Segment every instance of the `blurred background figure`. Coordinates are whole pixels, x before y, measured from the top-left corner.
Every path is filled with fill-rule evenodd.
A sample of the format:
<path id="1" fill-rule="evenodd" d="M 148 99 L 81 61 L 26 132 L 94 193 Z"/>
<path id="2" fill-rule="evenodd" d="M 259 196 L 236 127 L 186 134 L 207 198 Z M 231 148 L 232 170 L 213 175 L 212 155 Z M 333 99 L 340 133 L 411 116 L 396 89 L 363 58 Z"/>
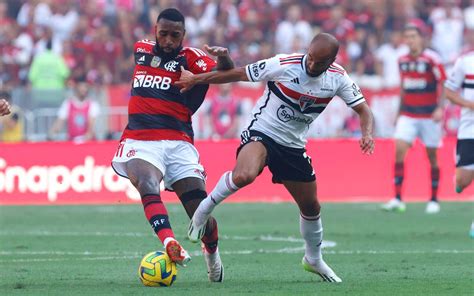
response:
<path id="1" fill-rule="evenodd" d="M 403 43 L 402 33 L 399 31 L 394 31 L 390 33 L 389 32 L 390 38 L 389 42 L 383 44 L 377 49 L 375 53 L 376 63 L 376 73 L 383 79 L 383 88 L 392 88 L 400 86 L 400 77 L 398 61 L 400 57 L 407 54 L 409 50 L 406 44 Z"/>
<path id="2" fill-rule="evenodd" d="M 0 142 L 10 143 L 21 142 L 24 140 L 24 122 L 21 110 L 18 106 L 10 104 L 10 113 L 0 117 Z M 8 103 L 11 99 L 11 95 L 7 92 L 0 92 L 0 98 L 5 100 Z"/>
<path id="3" fill-rule="evenodd" d="M 31 108 L 58 107 L 64 98 L 65 84 L 67 78 L 69 77 L 70 71 L 62 56 L 52 51 L 52 40 L 48 39 L 46 42 L 46 47 L 45 51 L 36 55 L 33 59 L 29 73 L 28 78 L 31 84 Z"/>
<path id="4" fill-rule="evenodd" d="M 316 32 L 327 32 L 336 35 L 341 45 L 336 62 L 345 68 L 367 95 L 377 122 L 377 136 L 387 138 L 393 137 L 394 122 L 400 99 L 397 59 L 406 52 L 406 46 L 399 37 L 404 25 L 418 18 L 427 24 L 426 43 L 440 55 L 448 73 L 455 59 L 465 51 L 466 29 L 474 27 L 474 0 L 369 1 L 365 0 L 300 0 L 288 1 L 266 0 L 205 0 L 107 0 L 95 1 L 65 0 L 0 0 L 0 90 L 7 90 L 12 96 L 11 102 L 20 107 L 24 113 L 26 138 L 31 141 L 44 140 L 69 89 L 66 82 L 84 77 L 91 85 L 96 100 L 104 107 L 99 120 L 106 130 L 113 118 L 125 117 L 130 92 L 122 90 L 130 86 L 134 42 L 144 39 L 154 40 L 153 26 L 160 11 L 173 6 L 184 12 L 188 26 L 187 37 L 183 46 L 201 47 L 206 44 L 228 47 L 237 67 L 278 53 L 305 52 L 305 46 Z M 338 106 L 326 111 L 331 126 L 325 129 L 323 125 L 309 132 L 316 137 L 348 137 L 358 133 L 350 128 L 352 114 L 345 114 L 341 122 L 333 122 L 331 111 L 337 113 Z M 196 139 L 220 137 L 212 126 L 204 126 L 209 118 L 206 112 L 199 111 L 195 119 L 200 126 L 196 131 Z M 239 99 L 246 98 L 253 103 L 259 96 L 261 86 L 244 85 L 232 86 L 231 94 Z M 458 109 L 448 108 L 444 131 L 447 136 L 452 135 L 459 114 Z M 210 98 L 216 92 L 209 91 Z"/>
<path id="5" fill-rule="evenodd" d="M 218 86 L 219 88 L 219 93 L 210 98 L 210 102 L 208 112 L 208 126 L 212 127 L 211 134 L 213 139 L 226 139 L 237 138 L 240 132 L 239 130 L 241 121 L 242 109 L 242 104 L 236 96 L 232 95 L 232 88 L 231 84 L 222 84 Z"/>
<path id="6" fill-rule="evenodd" d="M 67 125 L 67 139 L 76 142 L 83 142 L 95 139 L 95 126 L 96 120 L 100 112 L 99 104 L 95 101 L 88 97 L 89 91 L 89 84 L 84 80 L 79 80 L 74 83 L 74 94 L 63 102 L 58 112 L 58 118 L 54 123 L 49 133 L 51 138 L 57 138 L 58 133 Z"/>

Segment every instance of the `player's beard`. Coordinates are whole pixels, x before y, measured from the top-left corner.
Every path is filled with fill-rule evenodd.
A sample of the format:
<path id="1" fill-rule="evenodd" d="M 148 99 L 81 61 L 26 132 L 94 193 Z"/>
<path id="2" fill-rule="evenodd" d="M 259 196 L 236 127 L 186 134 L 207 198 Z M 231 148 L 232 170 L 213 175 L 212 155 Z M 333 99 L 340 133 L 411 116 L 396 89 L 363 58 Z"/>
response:
<path id="1" fill-rule="evenodd" d="M 159 46 L 158 41 L 157 41 L 155 46 L 154 48 L 155 54 L 161 57 L 162 61 L 165 62 L 173 59 L 176 58 L 182 49 L 182 44 L 181 44 L 175 49 L 174 49 L 170 52 L 165 52 L 162 47 Z"/>

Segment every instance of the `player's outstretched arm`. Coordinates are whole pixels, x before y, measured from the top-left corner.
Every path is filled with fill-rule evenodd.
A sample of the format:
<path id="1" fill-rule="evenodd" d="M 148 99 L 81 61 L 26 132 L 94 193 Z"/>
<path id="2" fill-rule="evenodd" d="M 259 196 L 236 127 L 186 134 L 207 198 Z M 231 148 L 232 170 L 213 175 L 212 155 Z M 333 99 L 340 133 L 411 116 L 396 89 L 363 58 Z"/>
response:
<path id="1" fill-rule="evenodd" d="M 0 116 L 8 115 L 11 112 L 9 103 L 4 99 L 0 99 Z"/>
<path id="2" fill-rule="evenodd" d="M 373 121 L 374 121 L 372 113 L 367 103 L 363 102 L 352 109 L 359 115 L 361 128 L 362 136 L 359 142 L 363 154 L 369 155 L 373 154 L 375 146 L 375 142 L 373 138 Z"/>
<path id="3" fill-rule="evenodd" d="M 452 90 L 447 87 L 443 88 L 445 89 L 446 98 L 453 103 L 462 107 L 464 107 L 474 110 L 474 102 L 468 101 L 464 99 L 456 92 Z"/>
<path id="4" fill-rule="evenodd" d="M 184 92 L 190 89 L 197 84 L 222 84 L 231 82 L 244 81 L 249 81 L 246 72 L 245 67 L 234 68 L 234 69 L 223 71 L 211 72 L 200 74 L 195 75 L 189 71 L 185 70 L 184 67 L 181 67 L 181 73 L 180 80 L 175 82 L 176 86 L 182 87 L 180 92 Z"/>

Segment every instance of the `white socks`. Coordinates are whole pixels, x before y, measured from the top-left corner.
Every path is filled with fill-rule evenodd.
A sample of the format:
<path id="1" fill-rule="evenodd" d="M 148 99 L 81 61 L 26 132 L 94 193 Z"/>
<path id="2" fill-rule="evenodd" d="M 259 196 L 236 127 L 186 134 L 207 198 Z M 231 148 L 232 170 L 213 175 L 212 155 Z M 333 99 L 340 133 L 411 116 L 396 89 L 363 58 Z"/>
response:
<path id="1" fill-rule="evenodd" d="M 311 265 L 315 264 L 317 260 L 322 260 L 321 247 L 322 243 L 323 229 L 321 220 L 320 215 L 314 216 L 305 216 L 300 212 L 300 230 L 301 234 L 305 241 L 305 256 L 307 260 Z"/>
<path id="2" fill-rule="evenodd" d="M 193 219 L 196 225 L 201 225 L 205 223 L 209 216 L 216 206 L 233 193 L 240 189 L 232 182 L 232 173 L 233 172 L 229 171 L 224 173 L 210 194 L 202 201 L 197 209 L 194 214 Z"/>

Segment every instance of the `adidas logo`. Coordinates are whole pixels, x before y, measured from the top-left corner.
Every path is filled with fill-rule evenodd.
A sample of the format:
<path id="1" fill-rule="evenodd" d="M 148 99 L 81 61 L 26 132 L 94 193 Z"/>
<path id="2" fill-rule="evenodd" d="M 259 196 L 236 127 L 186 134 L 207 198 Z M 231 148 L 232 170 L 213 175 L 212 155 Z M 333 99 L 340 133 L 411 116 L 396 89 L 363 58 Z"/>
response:
<path id="1" fill-rule="evenodd" d="M 297 78 L 295 78 L 290 81 L 296 84 L 300 84 L 299 79 Z"/>
<path id="2" fill-rule="evenodd" d="M 143 55 L 140 59 L 139 58 L 137 63 L 141 65 L 142 64 L 145 62 L 145 55 Z"/>

